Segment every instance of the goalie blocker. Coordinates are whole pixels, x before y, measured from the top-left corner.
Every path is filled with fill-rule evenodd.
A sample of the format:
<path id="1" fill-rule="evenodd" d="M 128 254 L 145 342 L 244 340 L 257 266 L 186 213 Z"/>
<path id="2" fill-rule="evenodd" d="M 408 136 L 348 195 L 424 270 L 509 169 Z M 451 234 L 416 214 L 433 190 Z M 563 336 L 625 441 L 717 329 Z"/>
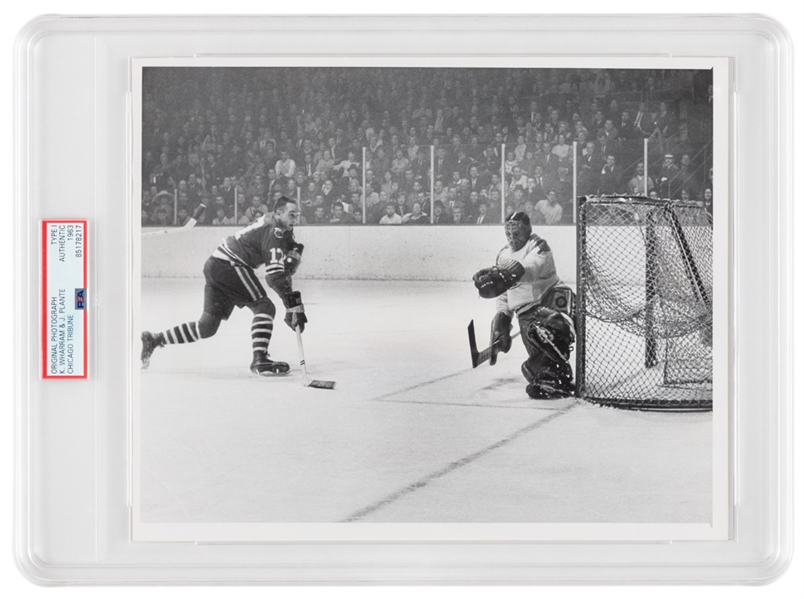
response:
<path id="1" fill-rule="evenodd" d="M 522 372 L 527 382 L 526 391 L 529 397 L 536 399 L 555 399 L 574 395 L 573 374 L 569 359 L 575 338 L 574 333 L 573 314 L 575 301 L 573 291 L 562 284 L 556 273 L 552 252 L 546 241 L 533 233 L 527 213 L 517 212 L 512 215 L 504 225 L 508 244 L 499 252 L 495 266 L 478 271 L 472 279 L 482 298 L 497 298 L 497 312 L 491 324 L 490 361 L 494 365 L 497 351 L 508 352 L 512 345 L 511 331 L 513 315 L 517 316 L 523 341 L 529 357 L 522 365 Z"/>

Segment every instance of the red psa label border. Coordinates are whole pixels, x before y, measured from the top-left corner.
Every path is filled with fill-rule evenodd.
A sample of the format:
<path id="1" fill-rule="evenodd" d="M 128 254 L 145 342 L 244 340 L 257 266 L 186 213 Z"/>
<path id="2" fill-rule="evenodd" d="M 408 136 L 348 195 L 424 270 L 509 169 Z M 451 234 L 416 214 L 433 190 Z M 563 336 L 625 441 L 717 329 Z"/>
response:
<path id="1" fill-rule="evenodd" d="M 41 376 L 45 379 L 86 379 L 88 375 L 88 278 L 87 273 L 88 223 L 86 219 L 41 220 L 42 268 L 41 328 L 42 366 Z"/>

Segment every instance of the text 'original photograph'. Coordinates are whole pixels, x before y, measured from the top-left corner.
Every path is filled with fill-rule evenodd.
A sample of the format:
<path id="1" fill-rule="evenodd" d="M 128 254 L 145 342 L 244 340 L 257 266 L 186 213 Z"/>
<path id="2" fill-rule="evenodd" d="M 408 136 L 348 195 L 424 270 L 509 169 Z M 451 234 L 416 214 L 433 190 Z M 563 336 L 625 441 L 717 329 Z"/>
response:
<path id="1" fill-rule="evenodd" d="M 410 61 L 409 67 L 362 61 L 135 60 L 133 242 L 136 280 L 132 338 L 134 540 L 241 541 L 356 539 L 625 539 L 716 539 L 728 536 L 727 383 L 717 365 L 728 344 L 717 306 L 728 306 L 727 289 L 717 280 L 727 243 L 728 191 L 718 156 L 728 152 L 728 136 L 718 124 L 728 117 L 723 63 L 703 59 L 613 60 L 604 68 L 569 61 Z"/>

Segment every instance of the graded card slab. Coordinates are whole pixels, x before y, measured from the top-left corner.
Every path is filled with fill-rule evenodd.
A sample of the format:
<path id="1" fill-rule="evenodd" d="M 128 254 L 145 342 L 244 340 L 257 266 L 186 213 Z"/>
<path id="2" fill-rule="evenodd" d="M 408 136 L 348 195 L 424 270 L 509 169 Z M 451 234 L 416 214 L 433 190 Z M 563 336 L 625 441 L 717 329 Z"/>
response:
<path id="1" fill-rule="evenodd" d="M 790 45 L 779 25 L 759 17 L 519 17 L 90 17 L 43 17 L 26 26 L 17 42 L 17 258 L 16 549 L 20 568 L 33 580 L 53 584 L 572 583 L 763 582 L 782 571 L 791 552 L 791 266 L 784 253 L 791 246 Z M 576 328 L 557 300 L 575 292 Z M 474 322 L 477 360 L 467 341 L 467 323 Z M 76 384 L 51 383 L 50 378 L 81 378 Z M 507 346 L 504 301 L 511 316 Z"/>
<path id="2" fill-rule="evenodd" d="M 42 220 L 42 377 L 46 379 L 87 379 L 87 220 Z"/>

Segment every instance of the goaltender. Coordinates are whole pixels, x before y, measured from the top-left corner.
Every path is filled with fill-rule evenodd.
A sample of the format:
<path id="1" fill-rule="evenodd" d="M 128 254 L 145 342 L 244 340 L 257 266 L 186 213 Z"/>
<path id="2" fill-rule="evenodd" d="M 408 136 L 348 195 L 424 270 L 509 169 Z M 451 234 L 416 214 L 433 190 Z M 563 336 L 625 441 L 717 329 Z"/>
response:
<path id="1" fill-rule="evenodd" d="M 485 298 L 497 298 L 497 312 L 493 319 L 491 327 L 492 364 L 496 361 L 496 351 L 508 352 L 512 345 L 511 329 L 513 314 L 517 315 L 524 345 L 529 357 L 522 365 L 522 372 L 527 381 L 526 392 L 532 399 L 556 399 L 574 395 L 573 374 L 569 360 L 574 338 L 572 315 L 574 308 L 574 295 L 571 289 L 562 284 L 557 274 L 552 252 L 546 241 L 533 233 L 528 215 L 523 212 L 516 212 L 505 222 L 505 232 L 508 243 L 498 254 L 495 266 L 478 271 L 473 278 L 480 295 Z"/>

